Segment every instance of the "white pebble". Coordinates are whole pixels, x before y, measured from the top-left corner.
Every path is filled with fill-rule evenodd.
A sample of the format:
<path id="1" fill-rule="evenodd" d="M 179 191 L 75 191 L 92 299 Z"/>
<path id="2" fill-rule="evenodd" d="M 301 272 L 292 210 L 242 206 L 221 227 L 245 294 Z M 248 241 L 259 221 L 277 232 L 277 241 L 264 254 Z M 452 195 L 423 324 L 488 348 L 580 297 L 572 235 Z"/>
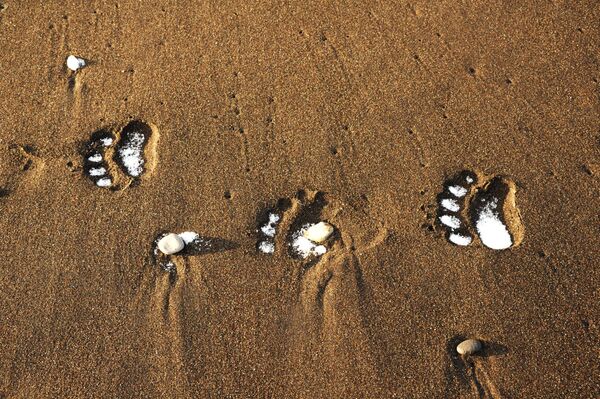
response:
<path id="1" fill-rule="evenodd" d="M 84 59 L 77 57 L 73 55 L 69 55 L 66 61 L 66 64 L 69 69 L 73 71 L 76 71 L 86 66 L 86 62 Z"/>
<path id="2" fill-rule="evenodd" d="M 303 236 L 313 242 L 317 243 L 321 243 L 325 241 L 330 237 L 334 230 L 334 228 L 331 224 L 322 221 L 309 227 L 303 232 Z"/>
<path id="3" fill-rule="evenodd" d="M 175 254 L 175 253 L 179 252 L 184 248 L 185 244 L 183 239 L 179 235 L 171 233 L 160 239 L 157 245 L 159 250 L 163 253 L 167 255 Z"/>
<path id="4" fill-rule="evenodd" d="M 473 339 L 469 339 L 462 342 L 458 345 L 456 349 L 459 354 L 462 355 L 471 355 L 481 350 L 482 346 L 481 342 L 479 340 Z"/>

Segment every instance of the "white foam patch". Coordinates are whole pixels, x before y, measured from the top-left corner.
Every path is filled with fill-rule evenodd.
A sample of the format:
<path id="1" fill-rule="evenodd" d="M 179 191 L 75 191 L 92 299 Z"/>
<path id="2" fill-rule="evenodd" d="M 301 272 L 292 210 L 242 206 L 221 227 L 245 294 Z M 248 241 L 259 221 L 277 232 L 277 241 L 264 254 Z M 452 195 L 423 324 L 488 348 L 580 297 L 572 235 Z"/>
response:
<path id="1" fill-rule="evenodd" d="M 111 146 L 113 142 L 113 138 L 109 137 L 104 137 L 106 138 L 101 138 L 100 140 L 105 147 Z"/>
<path id="2" fill-rule="evenodd" d="M 97 163 L 102 161 L 102 156 L 100 153 L 96 153 L 88 157 L 88 161 L 92 162 Z"/>
<path id="3" fill-rule="evenodd" d="M 467 189 L 461 186 L 455 185 L 453 186 L 449 186 L 448 189 L 450 193 L 456 197 L 460 198 L 466 195 L 468 191 Z"/>
<path id="4" fill-rule="evenodd" d="M 274 253 L 275 247 L 274 243 L 266 241 L 261 241 L 258 246 L 258 250 L 262 252 L 267 254 L 271 254 Z"/>
<path id="5" fill-rule="evenodd" d="M 107 171 L 106 170 L 104 167 L 100 167 L 96 168 L 93 168 L 89 169 L 89 175 L 92 176 L 101 176 L 105 175 Z"/>
<path id="6" fill-rule="evenodd" d="M 96 180 L 96 185 L 100 187 L 109 187 L 112 185 L 112 181 L 110 178 L 104 177 L 106 178 L 102 178 L 97 181 Z"/>
<path id="7" fill-rule="evenodd" d="M 187 245 L 195 241 L 199 241 L 200 240 L 199 235 L 198 233 L 191 231 L 188 231 L 180 233 L 179 232 L 178 236 L 181 237 L 185 244 Z"/>
<path id="8" fill-rule="evenodd" d="M 145 136 L 139 132 L 133 132 L 127 135 L 128 140 L 127 145 L 122 146 L 118 151 L 121 161 L 128 174 L 133 177 L 139 177 L 143 171 L 144 160 L 142 156 L 142 152 L 145 140 Z"/>
<path id="9" fill-rule="evenodd" d="M 478 219 L 475 226 L 481 241 L 485 246 L 492 249 L 501 250 L 509 248 L 512 244 L 512 240 L 509 232 L 507 228 L 500 219 L 497 211 L 498 201 L 497 199 L 493 199 L 486 204 L 481 210 L 478 215 Z"/>
<path id="10" fill-rule="evenodd" d="M 455 216 L 449 215 L 443 215 L 439 217 L 440 222 L 445 225 L 451 228 L 455 229 L 459 228 L 461 224 L 459 218 Z"/>
<path id="11" fill-rule="evenodd" d="M 300 230 L 293 234 L 292 239 L 291 245 L 295 252 L 304 259 L 312 255 L 316 256 L 320 256 L 327 252 L 327 248 L 323 245 L 318 245 L 313 242 L 304 236 L 304 232 L 312 225 L 308 224 L 303 226 Z"/>
<path id="12" fill-rule="evenodd" d="M 264 225 L 260 227 L 260 229 L 263 234 L 268 237 L 274 237 L 276 233 L 276 228 L 278 223 L 280 219 L 280 216 L 274 213 L 270 213 L 269 216 L 269 221 Z"/>
<path id="13" fill-rule="evenodd" d="M 453 233 L 448 236 L 449 241 L 457 245 L 462 246 L 467 246 L 472 242 L 472 238 L 468 236 Z"/>
<path id="14" fill-rule="evenodd" d="M 444 208 L 452 212 L 457 212 L 461 209 L 457 201 L 453 199 L 443 199 L 440 204 Z"/>

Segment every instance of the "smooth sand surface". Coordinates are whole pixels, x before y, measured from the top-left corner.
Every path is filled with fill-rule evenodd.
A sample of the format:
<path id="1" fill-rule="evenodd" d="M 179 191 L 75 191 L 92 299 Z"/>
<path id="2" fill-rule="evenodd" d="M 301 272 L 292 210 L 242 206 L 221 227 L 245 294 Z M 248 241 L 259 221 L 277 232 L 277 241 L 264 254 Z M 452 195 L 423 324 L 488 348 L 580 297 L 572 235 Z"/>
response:
<path id="1" fill-rule="evenodd" d="M 0 397 L 5 398 L 209 398 L 596 398 L 600 394 L 598 375 L 600 256 L 599 4 L 595 1 L 429 2 L 363 1 L 356 2 L 134 1 L 1 1 L 0 23 Z M 517 193 L 508 200 L 523 224 L 519 244 L 503 252 L 485 248 L 477 238 L 466 248 L 450 244 L 437 218 L 437 199 L 447 179 L 463 169 L 513 182 Z M 120 184 L 114 190 L 99 187 L 86 175 L 83 155 L 94 132 L 105 129 L 118 133 L 131 121 L 145 121 L 152 131 L 141 178 L 127 178 L 110 148 L 108 167 Z M 312 219 L 330 222 L 337 228 L 327 253 L 317 260 L 298 259 L 285 247 L 292 230 Z M 152 248 L 160 233 L 193 231 L 210 240 L 171 259 L 158 259 Z M 279 201 L 284 205 L 272 256 L 257 251 L 258 218 Z M 466 337 L 484 341 L 483 353 L 463 360 L 454 349 Z M 73 74 L 64 63 L 70 53 L 87 60 L 87 66 Z"/>

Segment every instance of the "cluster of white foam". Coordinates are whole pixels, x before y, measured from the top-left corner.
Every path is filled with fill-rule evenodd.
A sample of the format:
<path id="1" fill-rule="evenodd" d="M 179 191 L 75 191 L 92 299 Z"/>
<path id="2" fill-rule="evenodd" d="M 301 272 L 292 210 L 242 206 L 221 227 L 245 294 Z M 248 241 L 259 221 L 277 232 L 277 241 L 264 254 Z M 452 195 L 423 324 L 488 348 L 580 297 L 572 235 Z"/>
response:
<path id="1" fill-rule="evenodd" d="M 292 239 L 290 244 L 295 252 L 301 257 L 305 259 L 311 256 L 321 256 L 327 252 L 327 247 L 323 245 L 320 245 L 312 241 L 305 237 L 305 232 L 314 224 L 306 224 L 299 230 L 292 235 Z"/>
<path id="2" fill-rule="evenodd" d="M 143 133 L 139 132 L 132 132 L 127 135 L 128 142 L 117 150 L 122 163 L 129 175 L 133 177 L 139 177 L 143 171 L 144 160 L 142 154 L 145 141 L 145 137 Z"/>

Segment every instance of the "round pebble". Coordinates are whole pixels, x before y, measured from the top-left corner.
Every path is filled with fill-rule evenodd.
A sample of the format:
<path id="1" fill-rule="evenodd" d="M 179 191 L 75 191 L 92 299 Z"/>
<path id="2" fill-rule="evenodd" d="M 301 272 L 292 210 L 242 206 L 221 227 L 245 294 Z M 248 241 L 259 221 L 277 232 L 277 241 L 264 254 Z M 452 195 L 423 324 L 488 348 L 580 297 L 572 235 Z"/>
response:
<path id="1" fill-rule="evenodd" d="M 69 55 L 66 61 L 66 64 L 69 69 L 73 71 L 77 71 L 77 70 L 86 66 L 86 62 L 84 59 L 77 57 L 73 55 Z"/>
<path id="2" fill-rule="evenodd" d="M 482 346 L 482 345 L 480 341 L 475 339 L 470 339 L 463 341 L 458 345 L 456 349 L 459 354 L 462 355 L 471 355 L 481 350 Z"/>
<path id="3" fill-rule="evenodd" d="M 311 241 L 315 243 L 321 243 L 325 241 L 330 237 L 334 230 L 334 228 L 331 224 L 322 221 L 309 227 L 309 228 L 304 231 L 303 236 Z"/>
<path id="4" fill-rule="evenodd" d="M 181 251 L 185 245 L 184 241 L 178 234 L 170 233 L 159 240 L 158 245 L 157 243 L 158 248 L 163 254 L 168 255 L 174 254 Z"/>

